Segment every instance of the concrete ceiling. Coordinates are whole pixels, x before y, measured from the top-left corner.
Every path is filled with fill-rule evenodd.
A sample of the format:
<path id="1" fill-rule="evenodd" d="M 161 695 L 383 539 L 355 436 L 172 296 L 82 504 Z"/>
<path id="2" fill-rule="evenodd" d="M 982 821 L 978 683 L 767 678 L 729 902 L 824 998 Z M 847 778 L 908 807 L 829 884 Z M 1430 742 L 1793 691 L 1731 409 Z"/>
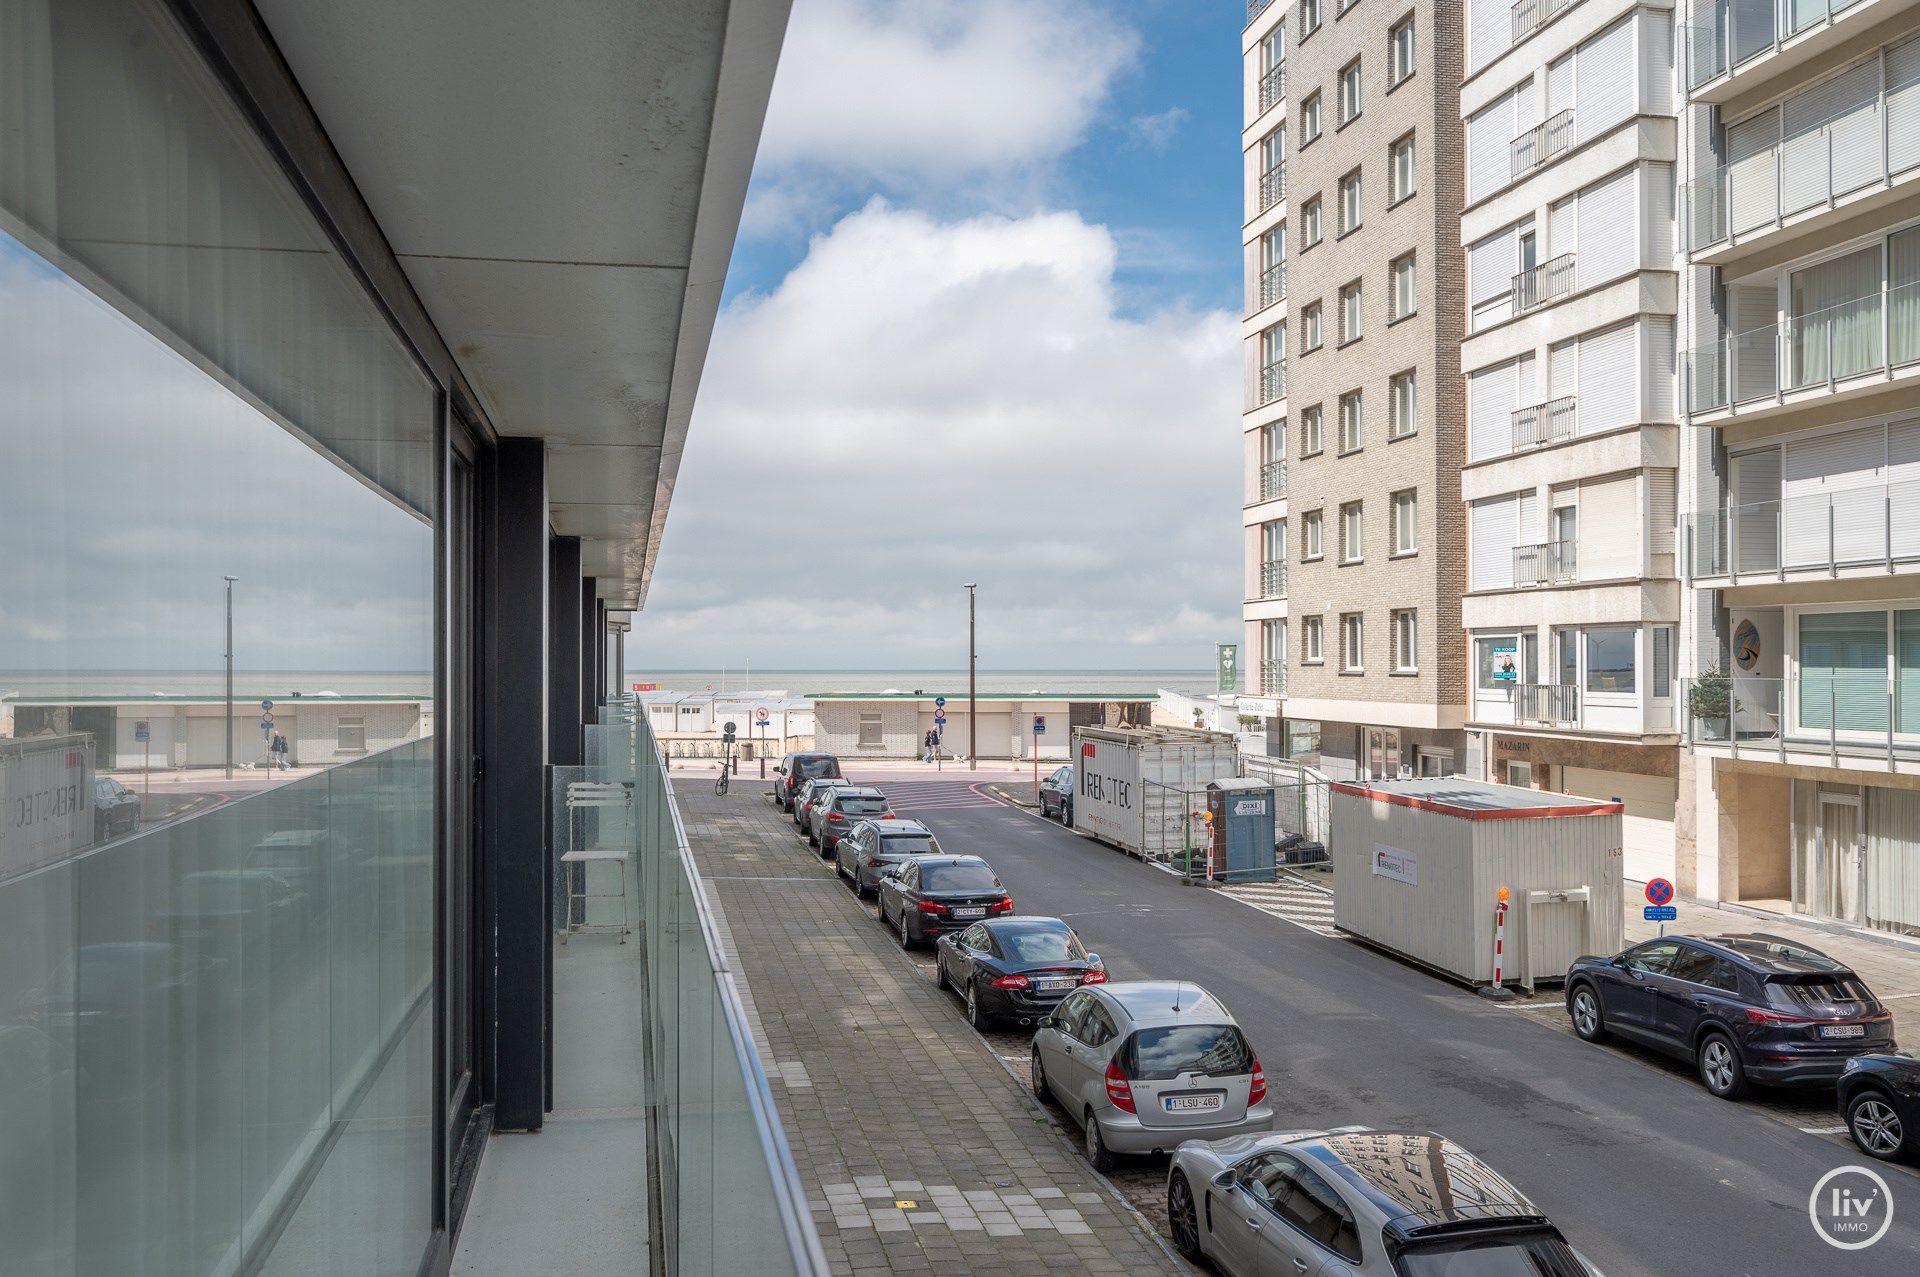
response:
<path id="1" fill-rule="evenodd" d="M 256 0 L 256 6 L 499 434 L 546 438 L 554 530 L 582 538 L 584 570 L 600 578 L 600 594 L 614 609 L 635 610 L 644 602 L 726 273 L 791 0 L 572 0 L 558 5 L 516 0 Z"/>

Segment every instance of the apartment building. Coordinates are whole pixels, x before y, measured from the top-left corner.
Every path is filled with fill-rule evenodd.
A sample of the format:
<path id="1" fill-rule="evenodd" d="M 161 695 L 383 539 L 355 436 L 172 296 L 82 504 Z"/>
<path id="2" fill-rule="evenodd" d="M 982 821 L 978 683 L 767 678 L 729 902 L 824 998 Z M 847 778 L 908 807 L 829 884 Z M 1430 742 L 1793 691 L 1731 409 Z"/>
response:
<path id="1" fill-rule="evenodd" d="M 1467 513 L 1468 566 L 1462 617 L 1469 641 L 1468 729 L 1490 780 L 1620 801 L 1626 805 L 1625 860 L 1629 877 L 1673 872 L 1678 750 L 1676 645 L 1682 598 L 1675 548 L 1679 440 L 1674 387 L 1678 285 L 1673 258 L 1676 135 L 1671 10 L 1626 0 L 1469 0 L 1463 88 L 1465 201 L 1458 231 L 1468 276 L 1461 364 L 1467 399 L 1466 458 L 1460 486 Z"/>
<path id="2" fill-rule="evenodd" d="M 1465 517 L 1458 486 L 1465 445 L 1458 348 L 1463 328 L 1458 222 L 1463 177 L 1449 158 L 1459 151 L 1460 26 L 1456 7 L 1388 0 L 1299 0 L 1292 6 L 1251 3 L 1242 45 L 1246 69 L 1246 367 L 1245 462 L 1246 644 L 1259 658 L 1258 708 L 1278 749 L 1316 757 L 1336 777 L 1452 773 L 1462 762 L 1466 666 L 1460 617 Z"/>
<path id="3" fill-rule="evenodd" d="M 1920 9 L 1907 0 L 1838 0 L 1754 5 L 1735 1 L 1696 10 L 1681 41 L 1681 380 L 1684 567 L 1690 578 L 1682 725 L 1691 743 L 1679 773 L 1695 809 L 1680 846 L 1680 885 L 1710 897 L 1760 902 L 1864 926 L 1920 933 L 1920 128 Z"/>

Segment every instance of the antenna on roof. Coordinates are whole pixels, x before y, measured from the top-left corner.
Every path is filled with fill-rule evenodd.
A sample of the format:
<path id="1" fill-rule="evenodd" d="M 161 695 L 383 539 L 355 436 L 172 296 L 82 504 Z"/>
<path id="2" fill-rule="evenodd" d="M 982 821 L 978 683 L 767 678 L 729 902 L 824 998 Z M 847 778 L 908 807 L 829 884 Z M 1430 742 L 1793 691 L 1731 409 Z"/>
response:
<path id="1" fill-rule="evenodd" d="M 1185 983 L 1183 980 L 1176 983 L 1172 1010 L 1177 1013 L 1180 1009 L 1180 996 Z"/>

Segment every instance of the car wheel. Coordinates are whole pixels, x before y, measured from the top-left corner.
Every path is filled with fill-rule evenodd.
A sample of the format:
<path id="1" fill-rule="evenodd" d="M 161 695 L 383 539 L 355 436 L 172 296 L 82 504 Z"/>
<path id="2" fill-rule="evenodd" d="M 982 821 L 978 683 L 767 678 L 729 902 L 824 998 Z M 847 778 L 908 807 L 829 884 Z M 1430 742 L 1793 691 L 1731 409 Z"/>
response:
<path id="1" fill-rule="evenodd" d="M 1051 1097 L 1050 1087 L 1045 1074 L 1040 1054 L 1036 1045 L 1030 1052 L 1030 1074 L 1029 1081 L 1031 1093 L 1037 1101 L 1044 1105 Z"/>
<path id="2" fill-rule="evenodd" d="M 1202 1257 L 1196 1208 L 1190 1187 L 1184 1175 L 1176 1171 L 1170 1178 L 1168 1193 L 1168 1217 L 1174 1243 L 1181 1255 L 1191 1261 L 1198 1261 Z"/>
<path id="3" fill-rule="evenodd" d="M 906 914 L 903 903 L 899 921 L 899 944 L 901 949 L 910 951 L 913 947 L 913 942 L 910 932 Z"/>
<path id="4" fill-rule="evenodd" d="M 1105 1145 L 1096 1119 L 1091 1109 L 1084 1114 L 1084 1147 L 1087 1160 L 1096 1171 L 1105 1172 L 1114 1170 L 1118 1164 L 1117 1158 Z"/>
<path id="5" fill-rule="evenodd" d="M 944 959 L 936 947 L 936 958 L 935 962 L 936 974 L 936 988 L 941 991 L 947 991 L 951 986 L 945 971 Z"/>
<path id="6" fill-rule="evenodd" d="M 1698 1070 L 1704 1086 L 1717 1097 L 1730 1100 L 1736 1099 L 1745 1094 L 1748 1087 L 1737 1049 L 1729 1038 L 1718 1032 L 1709 1034 L 1701 1043 L 1697 1055 Z"/>
<path id="7" fill-rule="evenodd" d="M 876 890 L 862 885 L 859 880 L 857 869 L 852 876 L 851 881 L 857 897 L 864 900 L 876 895 Z"/>
<path id="8" fill-rule="evenodd" d="M 979 1002 L 976 982 L 969 980 L 965 990 L 967 1021 L 976 1031 L 985 1032 L 991 1027 L 991 1016 L 984 1011 Z"/>
<path id="9" fill-rule="evenodd" d="M 1072 825 L 1072 805 L 1069 803 L 1062 806 L 1060 818 L 1063 825 Z"/>
<path id="10" fill-rule="evenodd" d="M 1590 1042 L 1604 1042 L 1612 1035 L 1605 1027 L 1601 1008 L 1596 994 L 1590 985 L 1583 983 L 1577 985 L 1569 1001 L 1569 1013 L 1576 1033 L 1582 1040 Z"/>
<path id="11" fill-rule="evenodd" d="M 1860 1091 L 1848 1104 L 1846 1114 L 1849 1133 L 1860 1150 L 1878 1160 L 1895 1160 L 1907 1154 L 1909 1141 L 1899 1114 L 1887 1096 L 1876 1088 Z"/>

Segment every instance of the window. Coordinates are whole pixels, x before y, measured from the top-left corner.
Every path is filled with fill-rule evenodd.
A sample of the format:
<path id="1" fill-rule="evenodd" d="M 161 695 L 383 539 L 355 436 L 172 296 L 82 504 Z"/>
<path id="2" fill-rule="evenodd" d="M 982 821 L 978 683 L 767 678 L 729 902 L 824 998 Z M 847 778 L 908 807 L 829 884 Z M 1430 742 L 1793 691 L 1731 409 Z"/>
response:
<path id="1" fill-rule="evenodd" d="M 1889 638 L 1888 612 L 1883 610 L 1806 612 L 1797 617 L 1798 717 L 1803 728 L 1884 733 L 1889 729 L 1887 683 L 1889 664 L 1893 665 L 1896 704 L 1904 717 L 1914 707 L 1914 657 L 1920 652 L 1911 611 L 1894 612 L 1893 639 Z"/>
<path id="2" fill-rule="evenodd" d="M 857 745 L 861 748 L 881 748 L 884 743 L 884 735 L 882 714 L 878 712 L 862 712 L 859 717 Z"/>
<path id="3" fill-rule="evenodd" d="M 1636 630 L 1630 627 L 1590 628 L 1586 633 L 1586 688 L 1589 693 L 1631 693 L 1636 690 L 1635 669 Z"/>
<path id="4" fill-rule="evenodd" d="M 1364 446 L 1363 427 L 1363 403 L 1361 391 L 1355 390 L 1343 394 L 1339 400 L 1340 448 L 1342 455 L 1360 450 Z"/>
<path id="5" fill-rule="evenodd" d="M 1357 229 L 1362 224 L 1362 182 L 1360 170 L 1356 169 L 1340 179 L 1338 215 L 1339 219 L 1338 233 L 1343 236 Z"/>
<path id="6" fill-rule="evenodd" d="M 1410 15 L 1389 29 L 1389 87 L 1396 86 L 1414 74 L 1416 45 L 1414 16 Z"/>
<path id="7" fill-rule="evenodd" d="M 1322 26 L 1321 0 L 1300 0 L 1298 11 L 1302 40 L 1316 31 Z"/>
<path id="8" fill-rule="evenodd" d="M 1364 617 L 1358 613 L 1347 613 L 1340 618 L 1341 670 L 1345 673 L 1358 673 L 1364 670 Z"/>
<path id="9" fill-rule="evenodd" d="M 1339 306 L 1340 340 L 1343 345 L 1359 339 L 1363 334 L 1362 281 L 1356 280 L 1341 287 L 1339 291 Z"/>
<path id="10" fill-rule="evenodd" d="M 1285 38 L 1286 30 L 1284 22 L 1275 27 L 1262 39 L 1260 64 L 1263 73 L 1270 72 L 1283 64 L 1285 57 Z"/>
<path id="11" fill-rule="evenodd" d="M 342 716 L 337 721 L 337 748 L 340 753 L 367 753 L 367 736 L 364 716 Z"/>
<path id="12" fill-rule="evenodd" d="M 1301 333 L 1303 353 L 1311 352 L 1320 348 L 1323 340 L 1322 329 L 1322 303 L 1315 301 L 1303 307 L 1301 313 Z"/>
<path id="13" fill-rule="evenodd" d="M 1530 762 L 1511 760 L 1506 763 L 1507 784 L 1514 787 L 1525 788 L 1532 788 L 1532 767 Z"/>
<path id="14" fill-rule="evenodd" d="M 1363 502 L 1351 502 L 1340 506 L 1340 560 L 1344 565 L 1363 561 L 1364 555 Z"/>
<path id="15" fill-rule="evenodd" d="M 1392 546 L 1391 553 L 1396 556 L 1416 553 L 1418 546 L 1418 508 L 1417 491 L 1410 489 L 1393 493 L 1391 498 Z"/>
<path id="16" fill-rule="evenodd" d="M 1413 195 L 1417 187 L 1415 135 L 1410 133 L 1390 144 L 1389 155 L 1390 167 L 1389 204 L 1397 203 Z"/>
<path id="17" fill-rule="evenodd" d="M 1389 267 L 1389 322 L 1400 320 L 1414 314 L 1417 308 L 1416 283 L 1416 256 L 1410 253 L 1392 261 Z"/>
<path id="18" fill-rule="evenodd" d="M 1301 422 L 1302 457 L 1310 457 L 1323 451 L 1322 425 L 1322 406 L 1314 405 L 1303 410 Z"/>
<path id="19" fill-rule="evenodd" d="M 1301 145 L 1304 149 L 1322 135 L 1322 97 L 1319 90 L 1307 95 L 1302 101 L 1301 110 Z"/>
<path id="20" fill-rule="evenodd" d="M 1323 237 L 1322 212 L 1322 199 L 1318 194 L 1303 202 L 1301 214 L 1303 240 L 1302 249 L 1310 248 L 1320 243 Z"/>
<path id="21" fill-rule="evenodd" d="M 1302 618 L 1301 630 L 1302 634 L 1302 660 L 1304 664 L 1323 664 L 1323 618 L 1316 616 Z"/>
<path id="22" fill-rule="evenodd" d="M 1342 127 L 1362 112 L 1362 65 L 1360 59 L 1356 59 L 1340 70 L 1338 78 L 1338 122 Z"/>
<path id="23" fill-rule="evenodd" d="M 1323 557 L 1323 510 L 1313 510 L 1302 513 L 1302 560 L 1316 560 Z"/>
<path id="24" fill-rule="evenodd" d="M 1401 439 L 1413 434 L 1417 428 L 1417 383 L 1415 370 L 1407 370 L 1389 378 L 1389 439 Z"/>
<path id="25" fill-rule="evenodd" d="M 1394 610 L 1391 615 L 1392 658 L 1394 673 L 1415 673 L 1418 669 L 1418 647 L 1417 614 L 1413 609 Z"/>

